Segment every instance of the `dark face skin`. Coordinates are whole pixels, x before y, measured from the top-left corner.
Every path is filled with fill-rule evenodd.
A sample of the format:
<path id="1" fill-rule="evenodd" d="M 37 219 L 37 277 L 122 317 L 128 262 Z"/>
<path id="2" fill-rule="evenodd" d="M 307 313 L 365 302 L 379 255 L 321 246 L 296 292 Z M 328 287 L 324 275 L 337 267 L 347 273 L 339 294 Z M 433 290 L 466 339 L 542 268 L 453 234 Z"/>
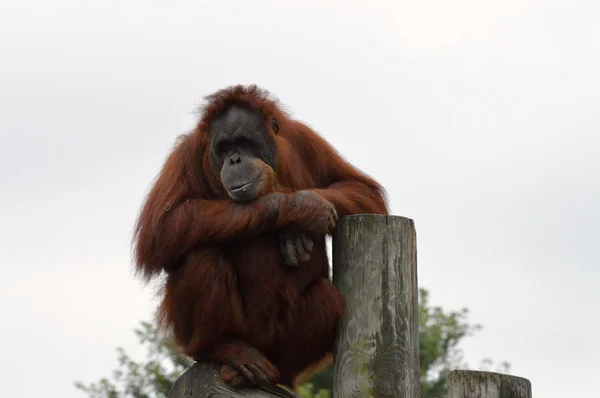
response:
<path id="1" fill-rule="evenodd" d="M 267 192 L 274 179 L 277 160 L 277 152 L 275 144 L 269 139 L 266 119 L 258 112 L 240 105 L 231 105 L 212 120 L 209 127 L 210 142 L 210 157 L 212 169 L 219 177 L 230 198 L 239 201 L 249 201 Z"/>

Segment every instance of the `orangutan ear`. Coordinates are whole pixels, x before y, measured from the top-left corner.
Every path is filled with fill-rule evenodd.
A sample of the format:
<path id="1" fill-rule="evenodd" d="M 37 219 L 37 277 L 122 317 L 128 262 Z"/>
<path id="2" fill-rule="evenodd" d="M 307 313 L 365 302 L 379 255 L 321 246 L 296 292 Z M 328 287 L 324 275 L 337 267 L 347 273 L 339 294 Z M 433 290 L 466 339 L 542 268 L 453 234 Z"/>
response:
<path id="1" fill-rule="evenodd" d="M 274 116 L 271 120 L 272 124 L 273 131 L 277 134 L 279 130 L 279 125 L 277 120 Z"/>

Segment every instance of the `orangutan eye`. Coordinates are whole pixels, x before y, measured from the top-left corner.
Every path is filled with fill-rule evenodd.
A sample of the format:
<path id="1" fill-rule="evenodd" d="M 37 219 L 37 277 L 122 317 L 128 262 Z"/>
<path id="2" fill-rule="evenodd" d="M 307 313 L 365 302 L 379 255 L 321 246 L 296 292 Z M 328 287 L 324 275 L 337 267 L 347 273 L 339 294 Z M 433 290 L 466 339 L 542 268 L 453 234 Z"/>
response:
<path id="1" fill-rule="evenodd" d="M 227 154 L 231 149 L 231 144 L 229 141 L 225 140 L 220 140 L 216 145 L 216 150 L 218 154 L 223 155 Z"/>
<path id="2" fill-rule="evenodd" d="M 272 118 L 272 127 L 275 133 L 277 133 L 279 130 L 279 126 L 278 122 L 276 118 Z"/>

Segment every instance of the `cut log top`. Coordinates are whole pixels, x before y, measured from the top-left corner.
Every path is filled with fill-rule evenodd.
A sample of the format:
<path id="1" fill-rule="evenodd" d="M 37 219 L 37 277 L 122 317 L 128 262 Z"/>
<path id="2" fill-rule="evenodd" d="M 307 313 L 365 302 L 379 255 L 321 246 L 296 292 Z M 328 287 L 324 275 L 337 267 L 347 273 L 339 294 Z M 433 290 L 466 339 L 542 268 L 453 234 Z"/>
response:
<path id="1" fill-rule="evenodd" d="M 301 397 L 288 390 L 280 387 L 264 387 L 251 389 L 235 390 L 229 387 L 222 382 L 219 376 L 218 368 L 214 364 L 200 363 L 196 363 L 187 370 L 177 379 L 169 393 L 168 398 L 199 398 L 218 397 L 235 398 L 239 397 L 250 398 L 299 398 Z"/>
<path id="2" fill-rule="evenodd" d="M 530 381 L 524 378 L 510 375 L 491 372 L 459 370 L 449 372 L 447 380 L 449 398 L 531 398 L 532 394 Z"/>

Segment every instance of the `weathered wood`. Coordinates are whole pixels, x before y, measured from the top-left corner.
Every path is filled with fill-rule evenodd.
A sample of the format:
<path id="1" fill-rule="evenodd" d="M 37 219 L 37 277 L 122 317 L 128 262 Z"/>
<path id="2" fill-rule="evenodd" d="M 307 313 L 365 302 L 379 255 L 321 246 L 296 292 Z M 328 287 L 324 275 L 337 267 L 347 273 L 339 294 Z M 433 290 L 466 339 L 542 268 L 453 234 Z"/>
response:
<path id="1" fill-rule="evenodd" d="M 448 397 L 451 398 L 532 398 L 531 382 L 524 378 L 515 376 L 490 372 L 474 371 L 456 370 L 450 372 L 447 377 Z"/>
<path id="2" fill-rule="evenodd" d="M 212 397 L 237 398 L 241 397 L 248 398 L 300 398 L 299 396 L 283 388 L 277 387 L 267 387 L 251 389 L 237 390 L 233 390 L 223 383 L 220 378 L 217 367 L 211 364 L 196 363 L 187 370 L 177 379 L 168 395 L 168 398 L 207 398 Z"/>
<path id="3" fill-rule="evenodd" d="M 334 380 L 333 395 L 337 398 L 362 398 L 375 397 L 420 398 L 420 386 L 416 234 L 413 220 L 404 217 L 377 215 L 354 215 L 345 217 L 340 221 L 333 234 L 333 280 L 346 299 L 346 314 L 339 330 L 334 357 Z"/>

